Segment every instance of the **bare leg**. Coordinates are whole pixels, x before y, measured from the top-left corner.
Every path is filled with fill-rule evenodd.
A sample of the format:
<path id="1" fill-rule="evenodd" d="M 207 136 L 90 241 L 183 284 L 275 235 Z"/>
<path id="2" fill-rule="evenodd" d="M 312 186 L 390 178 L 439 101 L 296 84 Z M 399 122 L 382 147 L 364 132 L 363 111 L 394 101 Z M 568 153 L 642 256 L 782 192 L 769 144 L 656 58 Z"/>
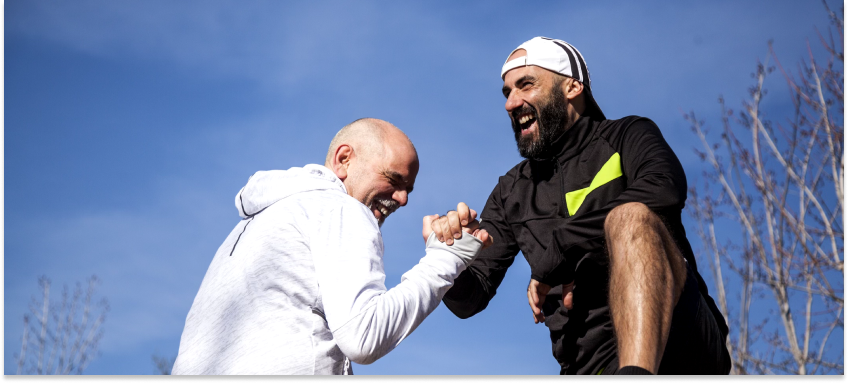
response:
<path id="1" fill-rule="evenodd" d="M 605 222 L 606 241 L 610 259 L 610 278 L 609 303 L 617 341 L 619 366 L 637 366 L 657 374 L 670 329 L 673 310 L 682 292 L 686 276 L 686 267 L 682 256 L 660 218 L 642 203 L 628 203 L 613 209 L 608 215 Z"/>

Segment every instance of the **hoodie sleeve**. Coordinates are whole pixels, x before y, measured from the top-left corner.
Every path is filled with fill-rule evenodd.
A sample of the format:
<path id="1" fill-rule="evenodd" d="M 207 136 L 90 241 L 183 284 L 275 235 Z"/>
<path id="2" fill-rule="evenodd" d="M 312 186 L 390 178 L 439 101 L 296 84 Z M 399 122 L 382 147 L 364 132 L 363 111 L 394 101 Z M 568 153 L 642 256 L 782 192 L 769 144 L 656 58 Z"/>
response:
<path id="1" fill-rule="evenodd" d="M 552 286 L 573 281 L 576 265 L 587 252 L 596 251 L 604 245 L 604 222 L 610 211 L 617 206 L 630 202 L 640 202 L 662 217 L 678 217 L 684 206 L 687 190 L 687 184 L 684 171 L 678 159 L 663 137 L 658 127 L 649 119 L 639 119 L 625 128 L 623 132 L 610 139 L 613 146 L 619 149 L 624 174 L 632 180 L 627 188 L 617 197 L 601 208 L 575 216 L 568 224 L 560 226 L 554 230 L 551 243 L 543 256 L 531 263 L 531 274 L 532 278 Z"/>
<path id="2" fill-rule="evenodd" d="M 338 346 L 346 356 L 356 363 L 369 364 L 390 352 L 423 321 L 438 305 L 445 292 L 452 286 L 454 280 L 474 258 L 482 245 L 481 241 L 466 233 L 452 246 L 446 246 L 431 235 L 426 244 L 425 255 L 417 265 L 403 275 L 400 284 L 388 291 L 385 286 L 385 275 L 382 262 L 383 244 L 378 225 L 364 206 L 345 204 L 323 219 L 312 242 L 312 249 L 325 316 Z"/>

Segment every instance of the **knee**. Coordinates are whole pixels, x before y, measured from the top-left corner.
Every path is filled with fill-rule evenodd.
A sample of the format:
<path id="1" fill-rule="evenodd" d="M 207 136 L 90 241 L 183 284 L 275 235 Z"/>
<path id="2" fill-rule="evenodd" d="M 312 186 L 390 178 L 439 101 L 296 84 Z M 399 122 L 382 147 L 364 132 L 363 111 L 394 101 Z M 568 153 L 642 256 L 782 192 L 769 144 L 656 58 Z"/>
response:
<path id="1" fill-rule="evenodd" d="M 641 229 L 652 228 L 661 220 L 644 204 L 637 202 L 630 202 L 618 206 L 612 209 L 605 219 L 604 227 L 607 237 L 613 236 L 614 237 L 626 232 L 633 232 Z"/>
<path id="2" fill-rule="evenodd" d="M 640 260 L 646 262 L 659 255 L 664 248 L 663 237 L 664 226 L 660 218 L 643 203 L 631 202 L 616 207 L 608 213 L 604 225 L 606 243 L 611 261 L 615 261 L 615 258 L 624 257 L 631 261 Z M 640 251 L 632 251 L 638 247 Z"/>

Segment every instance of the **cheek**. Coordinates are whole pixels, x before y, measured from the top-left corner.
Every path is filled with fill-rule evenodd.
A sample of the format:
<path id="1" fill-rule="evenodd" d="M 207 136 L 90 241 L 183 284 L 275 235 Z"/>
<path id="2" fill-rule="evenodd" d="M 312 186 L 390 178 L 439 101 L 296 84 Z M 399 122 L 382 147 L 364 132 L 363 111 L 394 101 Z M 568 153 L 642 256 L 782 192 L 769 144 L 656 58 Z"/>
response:
<path id="1" fill-rule="evenodd" d="M 367 179 L 356 185 L 357 187 L 357 192 L 360 198 L 357 198 L 367 205 L 371 203 L 375 198 L 390 199 L 393 194 L 394 190 L 392 186 L 380 180 L 371 179 Z"/>
<path id="2" fill-rule="evenodd" d="M 394 188 L 390 185 L 380 185 L 376 188 L 372 190 L 375 196 L 383 199 L 391 199 L 394 193 Z"/>
<path id="3" fill-rule="evenodd" d="M 368 204 L 370 198 L 371 192 L 368 184 L 368 180 L 363 179 L 360 174 L 353 174 L 353 177 L 349 178 L 350 182 L 346 184 L 348 191 L 349 195 L 363 203 Z"/>

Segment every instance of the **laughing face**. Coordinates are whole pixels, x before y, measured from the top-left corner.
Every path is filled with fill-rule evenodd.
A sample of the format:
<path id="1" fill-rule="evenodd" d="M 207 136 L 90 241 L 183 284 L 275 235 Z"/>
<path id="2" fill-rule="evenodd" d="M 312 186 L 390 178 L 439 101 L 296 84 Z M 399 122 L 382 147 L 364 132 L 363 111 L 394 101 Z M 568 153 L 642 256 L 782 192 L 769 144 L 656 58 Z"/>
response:
<path id="1" fill-rule="evenodd" d="M 560 90 L 561 79 L 557 79 L 538 105 L 538 111 L 534 105 L 527 104 L 510 113 L 513 128 L 520 155 L 525 158 L 547 159 L 552 157 L 551 148 L 553 142 L 564 130 L 569 125 L 567 109 L 567 104 Z"/>
<path id="2" fill-rule="evenodd" d="M 382 152 L 372 158 L 363 159 L 350 169 L 350 176 L 345 181 L 349 194 L 369 208 L 381 227 L 389 215 L 402 206 L 407 204 L 409 195 L 412 191 L 418 169 L 418 159 L 415 150 L 405 137 L 389 137 L 382 147 Z"/>
<path id="3" fill-rule="evenodd" d="M 513 69 L 505 74 L 503 92 L 507 100 L 505 107 L 510 116 L 520 155 L 525 158 L 546 159 L 552 156 L 551 147 L 554 140 L 561 135 L 563 131 L 569 127 L 573 121 L 569 113 L 569 104 L 563 90 L 565 86 L 577 82 L 569 77 L 557 75 L 545 69 L 535 66 L 525 66 Z M 524 55 L 522 50 L 518 50 L 510 59 Z"/>

